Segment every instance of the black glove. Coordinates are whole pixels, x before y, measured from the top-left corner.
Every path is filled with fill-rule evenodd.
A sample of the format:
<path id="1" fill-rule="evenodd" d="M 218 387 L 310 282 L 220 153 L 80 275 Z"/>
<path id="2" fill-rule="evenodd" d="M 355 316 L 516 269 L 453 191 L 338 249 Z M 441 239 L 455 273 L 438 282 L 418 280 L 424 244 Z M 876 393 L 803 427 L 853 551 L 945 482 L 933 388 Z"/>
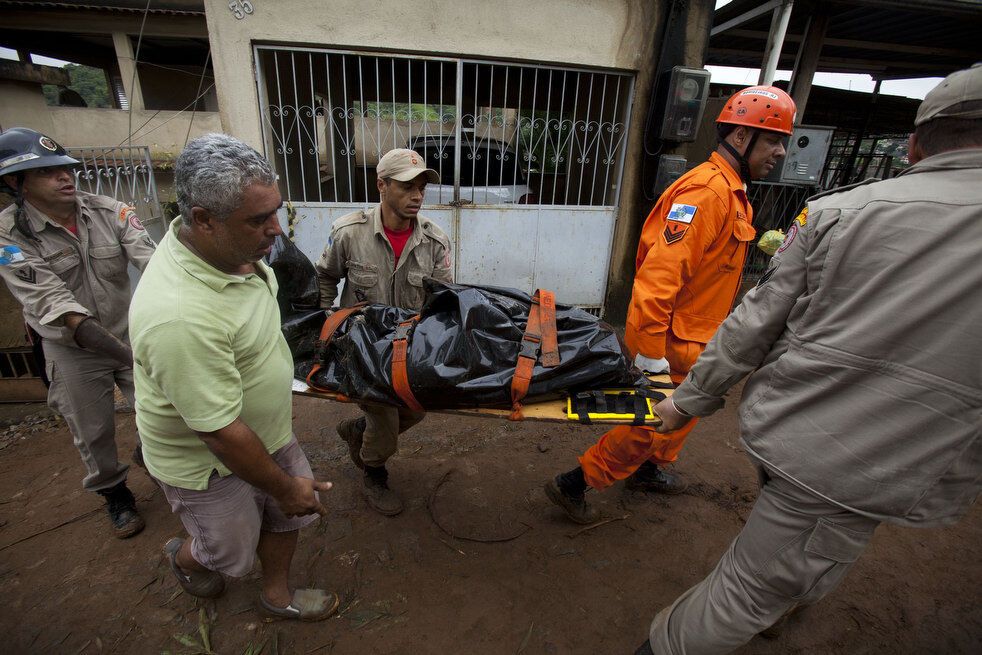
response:
<path id="1" fill-rule="evenodd" d="M 113 359 L 127 367 L 133 367 L 133 355 L 131 347 L 120 340 L 103 327 L 98 321 L 91 317 L 87 317 L 78 324 L 74 333 L 74 340 L 80 346 L 86 349 Z"/>

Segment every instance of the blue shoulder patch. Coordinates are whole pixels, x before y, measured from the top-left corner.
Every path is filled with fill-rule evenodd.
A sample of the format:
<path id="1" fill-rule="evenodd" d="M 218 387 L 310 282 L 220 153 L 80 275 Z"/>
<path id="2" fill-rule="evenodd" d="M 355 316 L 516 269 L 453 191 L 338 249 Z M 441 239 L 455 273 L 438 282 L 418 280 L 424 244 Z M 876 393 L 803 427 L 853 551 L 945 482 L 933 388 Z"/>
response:
<path id="1" fill-rule="evenodd" d="M 13 263 L 23 261 L 24 257 L 21 249 L 15 245 L 6 245 L 4 246 L 0 246 L 0 266 L 4 266 Z"/>
<path id="2" fill-rule="evenodd" d="M 697 206 L 682 204 L 673 204 L 669 212 L 666 216 L 667 220 L 673 220 L 679 222 L 688 224 L 692 222 L 697 210 Z"/>

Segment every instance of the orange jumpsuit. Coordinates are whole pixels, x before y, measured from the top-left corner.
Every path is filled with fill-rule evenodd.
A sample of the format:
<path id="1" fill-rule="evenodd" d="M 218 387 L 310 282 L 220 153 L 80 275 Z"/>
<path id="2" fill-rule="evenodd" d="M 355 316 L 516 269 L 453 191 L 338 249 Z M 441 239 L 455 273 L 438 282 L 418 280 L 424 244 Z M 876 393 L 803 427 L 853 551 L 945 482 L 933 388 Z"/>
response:
<path id="1" fill-rule="evenodd" d="M 732 307 L 740 285 L 748 244 L 755 236 L 750 205 L 740 175 L 716 152 L 707 161 L 681 177 L 663 193 L 645 221 L 636 257 L 636 274 L 626 323 L 625 340 L 630 352 L 654 359 L 665 358 L 669 363 L 673 382 L 681 382 Z M 648 427 L 618 426 L 608 432 L 579 459 L 587 485 L 601 490 L 630 475 L 646 460 L 659 464 L 675 461 L 687 435 L 695 425 L 695 419 L 680 430 L 663 435 Z"/>

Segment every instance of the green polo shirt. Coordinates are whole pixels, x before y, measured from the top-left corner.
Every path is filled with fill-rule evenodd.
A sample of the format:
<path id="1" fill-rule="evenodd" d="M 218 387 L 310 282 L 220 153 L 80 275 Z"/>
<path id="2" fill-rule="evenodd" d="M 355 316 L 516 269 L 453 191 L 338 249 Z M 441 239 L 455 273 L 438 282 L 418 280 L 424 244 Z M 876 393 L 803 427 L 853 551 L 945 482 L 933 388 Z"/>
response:
<path id="1" fill-rule="evenodd" d="M 232 275 L 217 270 L 187 249 L 177 238 L 181 218 L 174 220 L 144 272 L 130 306 L 129 327 L 135 362 L 136 418 L 147 468 L 154 477 L 170 485 L 193 490 L 206 489 L 213 470 L 223 476 L 231 474 L 195 433 L 220 430 L 240 418 L 257 434 L 270 454 L 289 443 L 292 435 L 292 358 L 281 331 L 274 273 L 263 261 L 256 265 L 262 274 Z"/>

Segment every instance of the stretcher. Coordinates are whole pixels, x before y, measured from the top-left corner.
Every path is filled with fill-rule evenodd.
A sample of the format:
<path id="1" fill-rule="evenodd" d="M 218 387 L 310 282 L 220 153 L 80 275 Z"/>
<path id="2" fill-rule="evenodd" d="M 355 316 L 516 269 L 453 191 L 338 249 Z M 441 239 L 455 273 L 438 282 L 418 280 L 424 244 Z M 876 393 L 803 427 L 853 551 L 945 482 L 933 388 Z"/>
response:
<path id="1" fill-rule="evenodd" d="M 674 387 L 668 375 L 649 376 L 652 386 L 646 394 L 626 393 L 630 390 L 607 390 L 581 393 L 559 398 L 526 402 L 522 409 L 523 420 L 553 422 L 577 422 L 586 424 L 658 426 L 662 423 L 652 409 L 662 397 L 671 396 Z M 426 410 L 434 412 L 485 418 L 510 419 L 513 413 L 511 408 L 474 407 L 462 408 Z M 302 380 L 294 379 L 292 388 L 295 395 L 307 396 L 340 402 L 358 402 L 340 394 L 315 390 Z M 645 414 L 632 410 L 643 405 Z M 600 399 L 597 394 L 604 394 L 604 398 Z M 603 411 L 623 409 L 628 411 Z"/>

